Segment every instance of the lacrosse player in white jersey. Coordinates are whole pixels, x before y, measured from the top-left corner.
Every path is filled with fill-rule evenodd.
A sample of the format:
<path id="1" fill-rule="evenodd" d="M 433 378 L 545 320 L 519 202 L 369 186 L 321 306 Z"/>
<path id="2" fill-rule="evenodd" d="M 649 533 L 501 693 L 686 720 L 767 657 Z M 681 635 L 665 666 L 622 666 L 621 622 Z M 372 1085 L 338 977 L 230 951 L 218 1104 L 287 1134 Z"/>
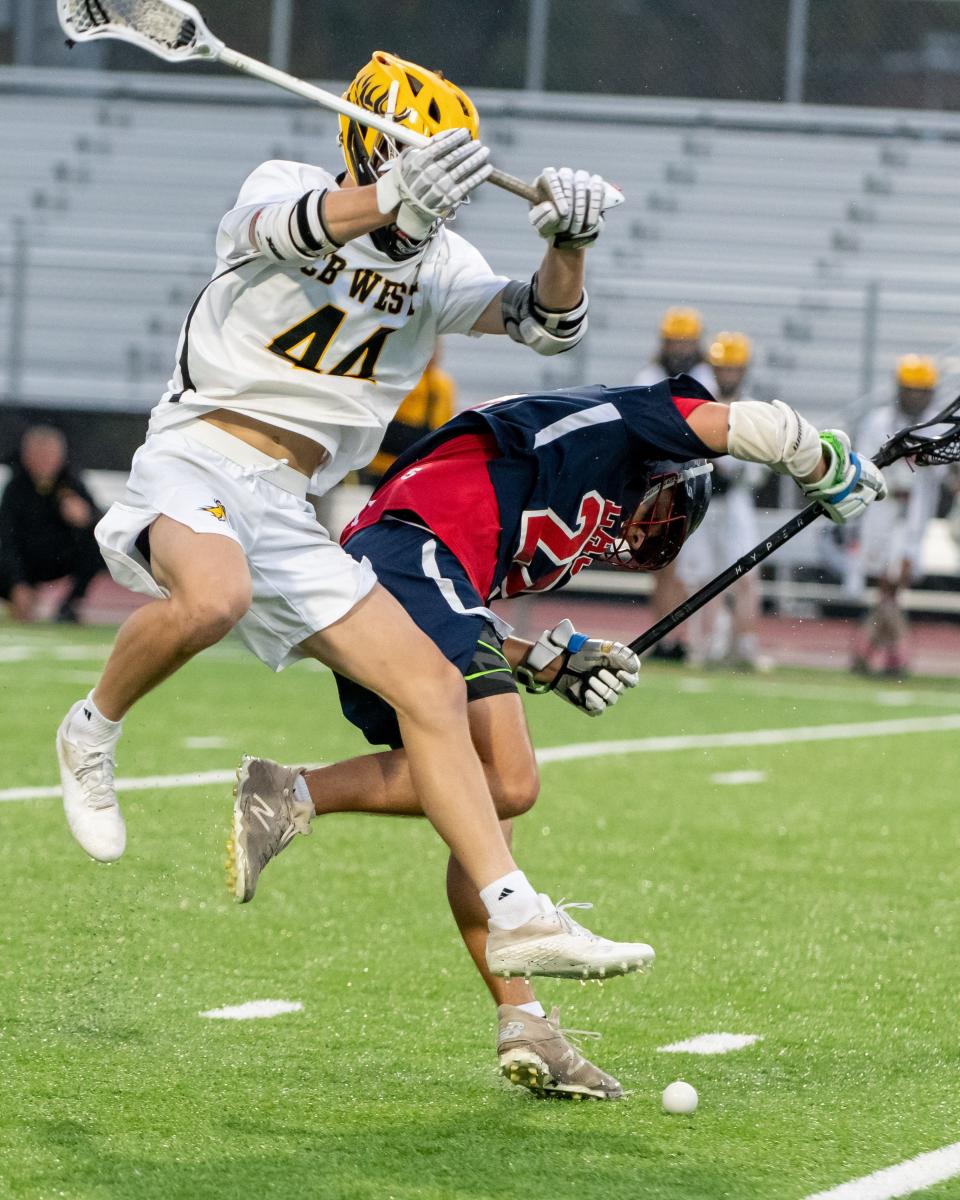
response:
<path id="1" fill-rule="evenodd" d="M 218 229 L 216 272 L 193 306 L 182 329 L 171 387 L 151 416 L 148 438 L 134 457 L 125 500 L 111 507 L 96 532 L 114 578 L 153 597 L 123 624 L 97 687 L 68 711 L 56 740 L 67 819 L 75 837 L 91 857 L 111 862 L 125 850 L 125 830 L 114 788 L 114 756 L 123 718 L 137 700 L 233 628 L 262 661 L 276 671 L 302 657 L 314 657 L 383 697 L 396 710 L 422 808 L 477 888 L 489 913 L 498 974 L 598 977 L 641 969 L 654 955 L 649 945 L 597 939 L 534 890 L 510 854 L 468 729 L 464 678 L 377 581 L 368 563 L 353 560 L 320 526 L 306 495 L 319 495 L 374 456 L 389 421 L 430 360 L 440 333 L 507 334 L 540 354 L 555 354 L 575 346 L 586 330 L 583 251 L 601 233 L 603 179 L 582 171 L 545 169 L 539 179 L 547 199 L 530 208 L 530 221 L 548 244 L 538 271 L 528 283 L 495 275 L 475 249 L 444 224 L 490 172 L 475 109 L 465 93 L 435 73 L 378 51 L 350 85 L 348 99 L 430 136 L 428 146 L 400 150 L 391 139 L 348 118 L 340 119 L 346 173 L 338 178 L 313 165 L 271 161 L 254 170 Z M 236 890 L 239 899 L 251 897 L 260 864 L 249 855 L 248 824 L 257 820 L 279 846 L 306 826 L 314 810 L 305 787 L 273 805 L 239 802 L 234 815 Z"/>
<path id="2" fill-rule="evenodd" d="M 903 593 L 921 573 L 923 541 L 927 525 L 936 512 L 937 486 L 935 474 L 917 470 L 907 461 L 899 461 L 888 468 L 890 504 L 884 506 L 883 518 L 865 521 L 850 561 L 851 581 L 862 588 L 865 575 L 876 581 L 877 597 L 855 639 L 851 668 L 855 673 L 871 675 L 876 671 L 898 680 L 909 674 L 909 622 L 903 607 Z M 859 428 L 863 444 L 873 448 L 882 444 L 898 427 L 928 419 L 934 415 L 938 370 L 932 358 L 908 353 L 897 360 L 895 375 L 896 393 L 892 403 L 873 409 Z"/>

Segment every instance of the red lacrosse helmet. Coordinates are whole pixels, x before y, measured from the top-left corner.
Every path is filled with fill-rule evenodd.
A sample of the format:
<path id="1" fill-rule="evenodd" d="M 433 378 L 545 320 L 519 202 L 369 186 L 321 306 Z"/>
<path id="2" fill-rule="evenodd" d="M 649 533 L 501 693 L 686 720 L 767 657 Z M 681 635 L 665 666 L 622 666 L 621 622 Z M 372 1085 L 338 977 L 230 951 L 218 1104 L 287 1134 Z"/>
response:
<path id="1" fill-rule="evenodd" d="M 605 559 L 618 568 L 629 570 L 656 571 L 666 566 L 676 558 L 684 542 L 700 525 L 708 509 L 711 493 L 712 464 L 702 459 L 682 463 L 663 461 L 650 464 L 649 472 L 639 487 L 630 488 L 624 498 L 622 519 L 613 544 Z"/>

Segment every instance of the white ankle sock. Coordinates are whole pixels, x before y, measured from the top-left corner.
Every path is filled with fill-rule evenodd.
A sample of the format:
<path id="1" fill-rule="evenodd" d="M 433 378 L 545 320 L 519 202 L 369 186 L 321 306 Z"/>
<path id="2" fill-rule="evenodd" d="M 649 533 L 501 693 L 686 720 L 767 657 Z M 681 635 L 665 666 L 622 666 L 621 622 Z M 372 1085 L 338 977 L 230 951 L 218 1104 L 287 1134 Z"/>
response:
<path id="1" fill-rule="evenodd" d="M 297 775 L 294 785 L 294 794 L 297 800 L 311 809 L 311 821 L 315 813 L 314 805 L 303 773 Z"/>
<path id="2" fill-rule="evenodd" d="M 486 908 L 492 924 L 497 928 L 508 930 L 518 928 L 538 914 L 540 909 L 538 896 L 521 870 L 515 870 L 492 882 L 480 891 L 480 897 Z"/>
<path id="3" fill-rule="evenodd" d="M 72 719 L 69 731 L 71 739 L 89 745 L 112 747 L 116 745 L 122 732 L 122 721 L 113 721 L 103 715 L 93 701 L 91 693 L 77 709 Z"/>
<path id="4" fill-rule="evenodd" d="M 539 1001 L 533 1001 L 515 1006 L 522 1011 L 538 1017 L 546 1017 L 545 1009 Z"/>

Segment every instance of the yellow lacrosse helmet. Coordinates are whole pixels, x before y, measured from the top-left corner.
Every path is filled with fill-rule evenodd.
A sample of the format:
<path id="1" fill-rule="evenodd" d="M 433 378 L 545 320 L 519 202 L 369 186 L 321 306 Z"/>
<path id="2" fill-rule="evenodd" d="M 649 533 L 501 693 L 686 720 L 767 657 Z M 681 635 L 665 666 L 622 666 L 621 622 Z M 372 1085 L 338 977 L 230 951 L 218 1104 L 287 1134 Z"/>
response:
<path id="1" fill-rule="evenodd" d="M 344 94 L 345 99 L 378 115 L 390 117 L 410 129 L 429 137 L 449 129 L 466 128 L 474 139 L 479 135 L 479 117 L 474 104 L 461 89 L 444 78 L 441 72 L 432 71 L 383 51 L 375 51 L 370 61 L 358 73 Z M 339 120 L 342 146 L 347 169 L 357 184 L 367 185 L 377 181 L 379 167 L 400 150 L 392 138 L 349 117 L 341 116 Z"/>
<path id="2" fill-rule="evenodd" d="M 744 368 L 749 364 L 751 357 L 751 343 L 748 337 L 741 332 L 722 331 L 716 334 L 708 349 L 708 360 L 711 366 L 715 367 Z"/>
<path id="3" fill-rule="evenodd" d="M 701 336 L 703 325 L 700 313 L 696 309 L 685 307 L 671 307 L 665 312 L 660 325 L 660 334 L 665 339 L 697 339 Z"/>
<path id="4" fill-rule="evenodd" d="M 931 357 L 908 354 L 898 359 L 896 366 L 896 381 L 900 387 L 916 390 L 932 390 L 937 386 L 939 376 L 937 368 Z"/>

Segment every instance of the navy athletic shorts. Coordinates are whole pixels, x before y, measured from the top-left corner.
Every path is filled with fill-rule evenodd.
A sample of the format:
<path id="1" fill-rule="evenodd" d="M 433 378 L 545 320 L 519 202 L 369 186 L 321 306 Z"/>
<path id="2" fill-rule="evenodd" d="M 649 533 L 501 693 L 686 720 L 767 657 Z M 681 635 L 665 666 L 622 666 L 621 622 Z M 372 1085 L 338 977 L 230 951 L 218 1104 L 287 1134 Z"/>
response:
<path id="1" fill-rule="evenodd" d="M 445 657 L 461 670 L 466 680 L 468 701 L 519 690 L 502 651 L 503 640 L 490 620 L 484 602 L 455 556 L 427 529 L 387 518 L 354 534 L 344 548 L 356 559 L 368 558 L 380 583 L 397 599 L 418 626 L 433 640 Z M 376 694 L 335 673 L 343 713 L 372 744 L 399 747 L 403 743 L 394 710 Z"/>

